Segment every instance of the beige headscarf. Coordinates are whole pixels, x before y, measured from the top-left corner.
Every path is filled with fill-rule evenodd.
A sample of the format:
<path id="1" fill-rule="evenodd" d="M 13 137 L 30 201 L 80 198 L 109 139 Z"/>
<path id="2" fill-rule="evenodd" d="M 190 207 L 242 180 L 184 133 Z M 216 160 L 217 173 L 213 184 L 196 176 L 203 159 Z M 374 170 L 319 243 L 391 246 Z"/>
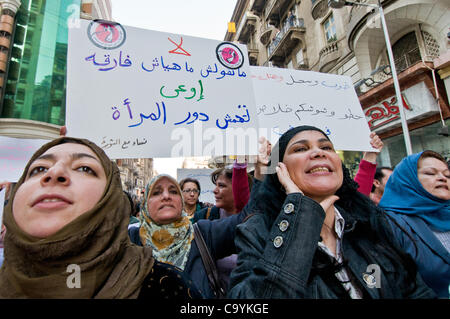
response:
<path id="1" fill-rule="evenodd" d="M 151 247 L 140 247 L 131 243 L 128 236 L 127 228 L 130 211 L 128 200 L 122 190 L 119 171 L 116 164 L 109 159 L 102 149 L 88 140 L 63 137 L 47 143 L 36 152 L 28 163 L 22 176 L 13 191 L 4 213 L 4 222 L 7 228 L 4 244 L 5 259 L 0 271 L 0 298 L 137 298 L 143 282 L 152 269 L 154 261 Z M 90 147 L 99 158 L 106 173 L 107 183 L 102 197 L 95 207 L 77 218 L 49 237 L 41 239 L 30 236 L 18 227 L 13 216 L 12 207 L 17 189 L 24 181 L 28 170 L 32 162 L 50 148 L 67 142 L 79 143 Z M 69 288 L 71 279 L 68 277 L 76 273 L 68 266 L 73 264 L 80 267 L 80 288 Z"/>
<path id="2" fill-rule="evenodd" d="M 146 187 L 145 197 L 140 216 L 141 226 L 139 231 L 141 242 L 144 246 L 149 246 L 153 248 L 153 255 L 159 261 L 173 265 L 184 270 L 188 259 L 191 247 L 191 243 L 194 238 L 194 234 L 193 227 L 183 208 L 184 204 L 182 198 L 181 189 L 177 181 L 169 175 L 163 174 L 153 177 Z M 160 225 L 153 221 L 148 210 L 148 200 L 152 195 L 152 190 L 157 183 L 161 178 L 167 178 L 177 187 L 177 191 L 180 197 L 183 206 L 179 220 L 165 225 Z"/>

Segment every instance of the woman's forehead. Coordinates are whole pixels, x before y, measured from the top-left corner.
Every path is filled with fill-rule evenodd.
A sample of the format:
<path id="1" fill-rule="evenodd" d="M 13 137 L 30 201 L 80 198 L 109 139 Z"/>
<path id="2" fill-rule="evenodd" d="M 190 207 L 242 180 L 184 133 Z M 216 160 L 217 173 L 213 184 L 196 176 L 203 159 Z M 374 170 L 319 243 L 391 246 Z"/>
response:
<path id="1" fill-rule="evenodd" d="M 224 171 L 223 173 L 221 173 L 218 177 L 216 181 L 216 183 L 220 182 L 225 183 L 231 183 L 231 179 L 229 178 L 228 177 L 225 173 Z"/>
<path id="2" fill-rule="evenodd" d="M 291 144 L 302 140 L 311 142 L 312 141 L 326 141 L 328 142 L 329 140 L 324 134 L 318 131 L 312 130 L 306 130 L 308 131 L 303 131 L 298 133 L 292 137 L 288 144 L 290 145 Z"/>
<path id="3" fill-rule="evenodd" d="M 176 184 L 169 178 L 164 176 L 160 178 L 155 182 L 154 187 L 163 186 L 172 186 L 176 187 Z"/>
<path id="4" fill-rule="evenodd" d="M 82 153 L 90 155 L 94 157 L 99 161 L 101 161 L 100 160 L 93 150 L 87 146 L 82 144 L 76 143 L 62 143 L 64 144 L 59 144 L 52 147 L 45 151 L 41 156 L 50 154 L 61 155 L 70 155 L 78 153 Z"/>
<path id="5" fill-rule="evenodd" d="M 434 157 L 426 157 L 424 158 L 420 158 L 418 162 L 418 167 L 420 168 L 427 167 L 431 167 L 448 169 L 448 165 L 440 160 Z"/>
<path id="6" fill-rule="evenodd" d="M 184 182 L 183 189 L 190 188 L 197 188 L 197 187 L 196 183 L 192 182 L 186 182 L 185 184 Z"/>

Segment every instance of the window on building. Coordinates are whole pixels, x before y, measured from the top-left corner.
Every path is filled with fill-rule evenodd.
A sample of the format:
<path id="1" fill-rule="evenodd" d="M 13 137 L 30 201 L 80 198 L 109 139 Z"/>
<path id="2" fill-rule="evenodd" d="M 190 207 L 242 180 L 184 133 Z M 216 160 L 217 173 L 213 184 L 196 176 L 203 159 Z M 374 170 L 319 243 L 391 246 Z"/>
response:
<path id="1" fill-rule="evenodd" d="M 291 58 L 287 64 L 287 68 L 292 69 L 294 69 L 293 62 Z"/>
<path id="2" fill-rule="evenodd" d="M 408 68 L 421 60 L 421 56 L 419 47 L 415 32 L 416 31 L 412 31 L 401 38 L 392 46 L 393 53 L 397 72 L 400 72 Z"/>
<path id="3" fill-rule="evenodd" d="M 329 43 L 337 40 L 336 28 L 334 18 L 332 14 L 324 21 L 323 26 L 327 43 Z"/>
<path id="4" fill-rule="evenodd" d="M 296 54 L 296 59 L 297 65 L 301 65 L 305 63 L 304 62 L 303 50 L 300 48 Z"/>
<path id="5" fill-rule="evenodd" d="M 0 117 L 26 119 L 40 121 L 63 126 L 65 119 L 65 102 L 66 85 L 65 81 L 68 38 L 68 27 L 67 22 L 72 12 L 68 9 L 74 5 L 79 7 L 82 0 L 22 0 L 21 5 L 16 15 L 16 31 L 12 39 L 11 44 L 14 54 L 11 59 L 5 85 L 8 89 L 4 93 Z"/>

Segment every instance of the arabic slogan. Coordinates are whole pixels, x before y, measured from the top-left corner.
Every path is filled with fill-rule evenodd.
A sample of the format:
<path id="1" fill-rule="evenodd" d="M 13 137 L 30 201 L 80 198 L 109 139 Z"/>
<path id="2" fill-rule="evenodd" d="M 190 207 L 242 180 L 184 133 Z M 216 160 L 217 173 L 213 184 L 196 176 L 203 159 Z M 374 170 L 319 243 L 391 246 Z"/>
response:
<path id="1" fill-rule="evenodd" d="M 333 142 L 336 148 L 340 150 L 371 150 L 369 135 L 370 131 L 360 104 L 350 78 L 343 76 L 315 72 L 286 69 L 257 67 L 250 67 L 252 81 L 254 89 L 258 120 L 261 127 L 270 127 L 273 134 L 271 143 L 276 143 L 278 137 L 291 128 L 301 125 L 311 125 L 321 128 Z M 357 137 L 353 132 L 359 132 Z"/>
<path id="2" fill-rule="evenodd" d="M 225 132 L 231 129 L 258 127 L 255 101 L 252 92 L 248 59 L 243 59 L 241 64 L 229 67 L 218 58 L 216 51 L 220 41 L 121 26 L 125 30 L 126 38 L 120 46 L 111 48 L 97 46 L 92 43 L 86 31 L 89 21 L 80 21 L 80 28 L 69 29 L 69 48 L 68 52 L 66 125 L 69 132 L 75 136 L 87 138 L 101 145 L 111 158 L 148 157 L 170 157 L 172 149 L 177 143 L 175 136 L 179 136 L 180 129 L 187 130 L 185 134 L 193 134 L 195 125 L 201 124 L 205 130 L 212 128 Z M 189 156 L 207 156 L 196 149 L 192 148 Z M 246 46 L 236 44 L 236 49 L 244 52 L 243 57 L 247 57 Z M 92 30 L 106 30 L 103 26 Z"/>

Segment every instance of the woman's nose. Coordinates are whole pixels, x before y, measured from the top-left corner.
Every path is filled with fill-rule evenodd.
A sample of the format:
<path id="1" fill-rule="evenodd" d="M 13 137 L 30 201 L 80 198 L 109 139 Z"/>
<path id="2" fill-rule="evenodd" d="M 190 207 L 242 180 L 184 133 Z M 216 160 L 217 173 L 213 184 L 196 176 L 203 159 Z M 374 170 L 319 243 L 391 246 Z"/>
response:
<path id="1" fill-rule="evenodd" d="M 438 180 L 441 181 L 447 182 L 447 178 L 445 174 L 443 173 L 445 172 L 438 172 Z"/>
<path id="2" fill-rule="evenodd" d="M 57 164 L 48 169 L 48 171 L 42 176 L 41 180 L 41 184 L 44 185 L 54 184 L 69 185 L 70 183 L 70 178 L 68 173 L 63 164 Z"/>
<path id="3" fill-rule="evenodd" d="M 314 148 L 311 153 L 311 157 L 313 158 L 320 157 L 324 157 L 325 155 L 325 151 L 320 148 Z"/>
<path id="4" fill-rule="evenodd" d="M 169 190 L 165 189 L 167 190 L 163 190 L 162 193 L 162 198 L 164 199 L 168 199 L 170 198 L 170 194 Z"/>

